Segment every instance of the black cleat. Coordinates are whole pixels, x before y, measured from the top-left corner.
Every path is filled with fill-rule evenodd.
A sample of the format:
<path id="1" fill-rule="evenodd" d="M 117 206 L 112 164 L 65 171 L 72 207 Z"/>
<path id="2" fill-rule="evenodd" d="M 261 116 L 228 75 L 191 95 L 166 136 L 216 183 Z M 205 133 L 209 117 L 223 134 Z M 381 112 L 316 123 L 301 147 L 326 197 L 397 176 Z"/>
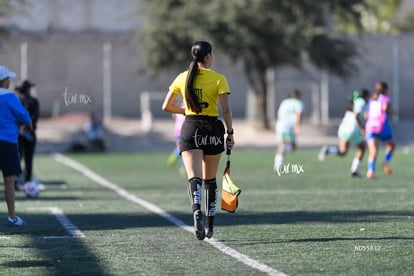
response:
<path id="1" fill-rule="evenodd" d="M 193 215 L 194 219 L 194 228 L 195 234 L 198 240 L 204 240 L 205 236 L 205 231 L 203 221 L 203 215 L 201 210 L 196 210 Z"/>
<path id="2" fill-rule="evenodd" d="M 15 181 L 14 186 L 15 187 L 15 191 L 20 191 L 21 190 L 20 186 L 17 181 Z"/>
<path id="3" fill-rule="evenodd" d="M 212 238 L 213 236 L 213 228 L 212 227 L 207 229 L 206 228 L 206 233 L 205 234 L 208 239 Z"/>
<path id="4" fill-rule="evenodd" d="M 360 174 L 357 172 L 352 172 L 351 175 L 353 177 L 360 177 Z"/>

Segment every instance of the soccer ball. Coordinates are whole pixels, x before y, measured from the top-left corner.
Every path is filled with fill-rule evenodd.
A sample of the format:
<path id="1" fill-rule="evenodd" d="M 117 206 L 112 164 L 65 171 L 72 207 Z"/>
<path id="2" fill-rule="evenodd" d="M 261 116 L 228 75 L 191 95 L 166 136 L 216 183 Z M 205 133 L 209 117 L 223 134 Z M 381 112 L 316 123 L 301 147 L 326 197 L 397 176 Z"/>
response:
<path id="1" fill-rule="evenodd" d="M 40 190 L 39 187 L 38 183 L 35 181 L 29 181 L 24 184 L 24 191 L 25 195 L 29 198 L 37 198 L 39 195 Z"/>

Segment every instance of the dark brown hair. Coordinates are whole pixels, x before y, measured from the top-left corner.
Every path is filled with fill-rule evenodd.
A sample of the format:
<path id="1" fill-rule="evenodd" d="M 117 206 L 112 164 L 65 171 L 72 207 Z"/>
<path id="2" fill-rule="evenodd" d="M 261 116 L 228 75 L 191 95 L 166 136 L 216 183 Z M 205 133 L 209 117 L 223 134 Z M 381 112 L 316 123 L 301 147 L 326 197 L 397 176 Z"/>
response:
<path id="1" fill-rule="evenodd" d="M 380 86 L 380 89 L 376 89 L 373 94 L 372 97 L 375 100 L 377 100 L 380 94 L 385 94 L 387 92 L 388 88 L 388 86 L 386 82 L 379 82 L 378 81 L 377 86 Z"/>
<path id="2" fill-rule="evenodd" d="M 299 90 L 295 89 L 293 90 L 289 93 L 289 97 L 292 98 L 297 99 L 301 99 L 301 92 Z"/>
<path id="3" fill-rule="evenodd" d="M 202 109 L 195 93 L 194 88 L 194 82 L 196 75 L 198 71 L 198 62 L 202 62 L 206 56 L 212 52 L 212 47 L 210 43 L 205 41 L 196 41 L 191 48 L 191 52 L 193 59 L 189 66 L 185 89 L 185 98 L 188 106 L 193 112 L 200 113 Z"/>

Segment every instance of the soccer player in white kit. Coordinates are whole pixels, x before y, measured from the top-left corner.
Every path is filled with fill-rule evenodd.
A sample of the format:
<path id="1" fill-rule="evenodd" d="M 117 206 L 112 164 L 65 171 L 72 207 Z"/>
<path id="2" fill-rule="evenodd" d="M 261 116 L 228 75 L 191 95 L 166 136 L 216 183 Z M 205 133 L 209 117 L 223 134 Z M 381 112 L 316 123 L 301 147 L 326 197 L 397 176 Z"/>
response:
<path id="1" fill-rule="evenodd" d="M 300 128 L 302 121 L 302 116 L 304 105 L 301 99 L 301 94 L 298 90 L 294 90 L 290 93 L 288 98 L 282 101 L 278 109 L 276 127 L 276 134 L 279 145 L 274 159 L 274 170 L 277 171 L 283 163 L 286 152 L 288 152 L 297 149 L 296 137 L 300 132 Z"/>
<path id="2" fill-rule="evenodd" d="M 327 154 L 334 155 L 342 157 L 346 155 L 351 145 L 352 144 L 358 147 L 351 165 L 350 172 L 352 176 L 359 176 L 359 166 L 366 150 L 366 143 L 364 137 L 365 128 L 364 115 L 368 99 L 369 99 L 369 93 L 366 89 L 362 89 L 362 92 L 354 91 L 353 97 L 342 120 L 338 130 L 339 146 L 322 146 L 318 156 L 319 161 L 324 160 Z"/>

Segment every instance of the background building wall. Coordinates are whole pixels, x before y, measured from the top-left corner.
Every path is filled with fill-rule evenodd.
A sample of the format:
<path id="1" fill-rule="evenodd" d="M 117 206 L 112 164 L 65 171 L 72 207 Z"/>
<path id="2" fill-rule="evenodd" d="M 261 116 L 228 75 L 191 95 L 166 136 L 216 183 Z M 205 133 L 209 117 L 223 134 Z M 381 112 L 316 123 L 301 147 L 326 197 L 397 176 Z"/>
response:
<path id="1" fill-rule="evenodd" d="M 140 116 L 140 93 L 144 91 L 167 91 L 169 85 L 178 72 L 171 71 L 153 78 L 145 74 L 139 38 L 134 35 L 140 23 L 138 0 L 119 0 L 115 1 L 99 0 L 75 0 L 71 1 L 57 0 L 26 0 L 24 7 L 16 5 L 12 14 L 0 23 L 10 28 L 11 34 L 0 41 L 0 63 L 7 66 L 18 74 L 15 84 L 22 80 L 21 61 L 21 44 L 27 43 L 27 62 L 28 78 L 37 84 L 36 92 L 41 104 L 41 116 L 49 116 L 53 114 L 84 111 L 103 112 L 103 46 L 107 43 L 111 43 L 112 53 L 111 79 L 112 87 L 112 113 L 116 116 Z M 401 119 L 410 119 L 414 118 L 411 72 L 414 64 L 414 34 L 406 34 L 398 36 L 380 35 L 353 36 L 361 55 L 356 61 L 358 68 L 354 75 L 344 81 L 329 74 L 329 117 L 338 118 L 343 115 L 345 105 L 353 90 L 364 87 L 372 91 L 376 81 L 387 81 L 392 91 L 397 82 L 399 89 L 399 115 Z M 292 89 L 297 88 L 302 91 L 305 104 L 305 118 L 309 119 L 321 110 L 312 101 L 313 93 L 317 93 L 321 83 L 321 72 L 310 67 L 301 72 L 285 66 L 275 72 L 275 94 L 269 105 L 274 111 L 280 102 Z M 245 118 L 247 107 L 255 103 L 248 101 L 247 95 L 248 87 L 241 64 L 231 62 L 217 50 L 214 69 L 227 75 L 232 91 L 231 99 L 234 115 L 239 118 Z M 398 65 L 399 80 L 395 79 L 393 50 L 397 44 L 399 52 Z M 152 108 L 156 117 L 166 117 L 170 116 L 160 110 L 161 101 L 153 101 Z M 77 102 L 68 103 L 64 92 L 77 94 Z M 82 95 L 91 99 L 86 103 L 79 102 Z M 188 66 L 183 64 L 183 71 Z"/>

